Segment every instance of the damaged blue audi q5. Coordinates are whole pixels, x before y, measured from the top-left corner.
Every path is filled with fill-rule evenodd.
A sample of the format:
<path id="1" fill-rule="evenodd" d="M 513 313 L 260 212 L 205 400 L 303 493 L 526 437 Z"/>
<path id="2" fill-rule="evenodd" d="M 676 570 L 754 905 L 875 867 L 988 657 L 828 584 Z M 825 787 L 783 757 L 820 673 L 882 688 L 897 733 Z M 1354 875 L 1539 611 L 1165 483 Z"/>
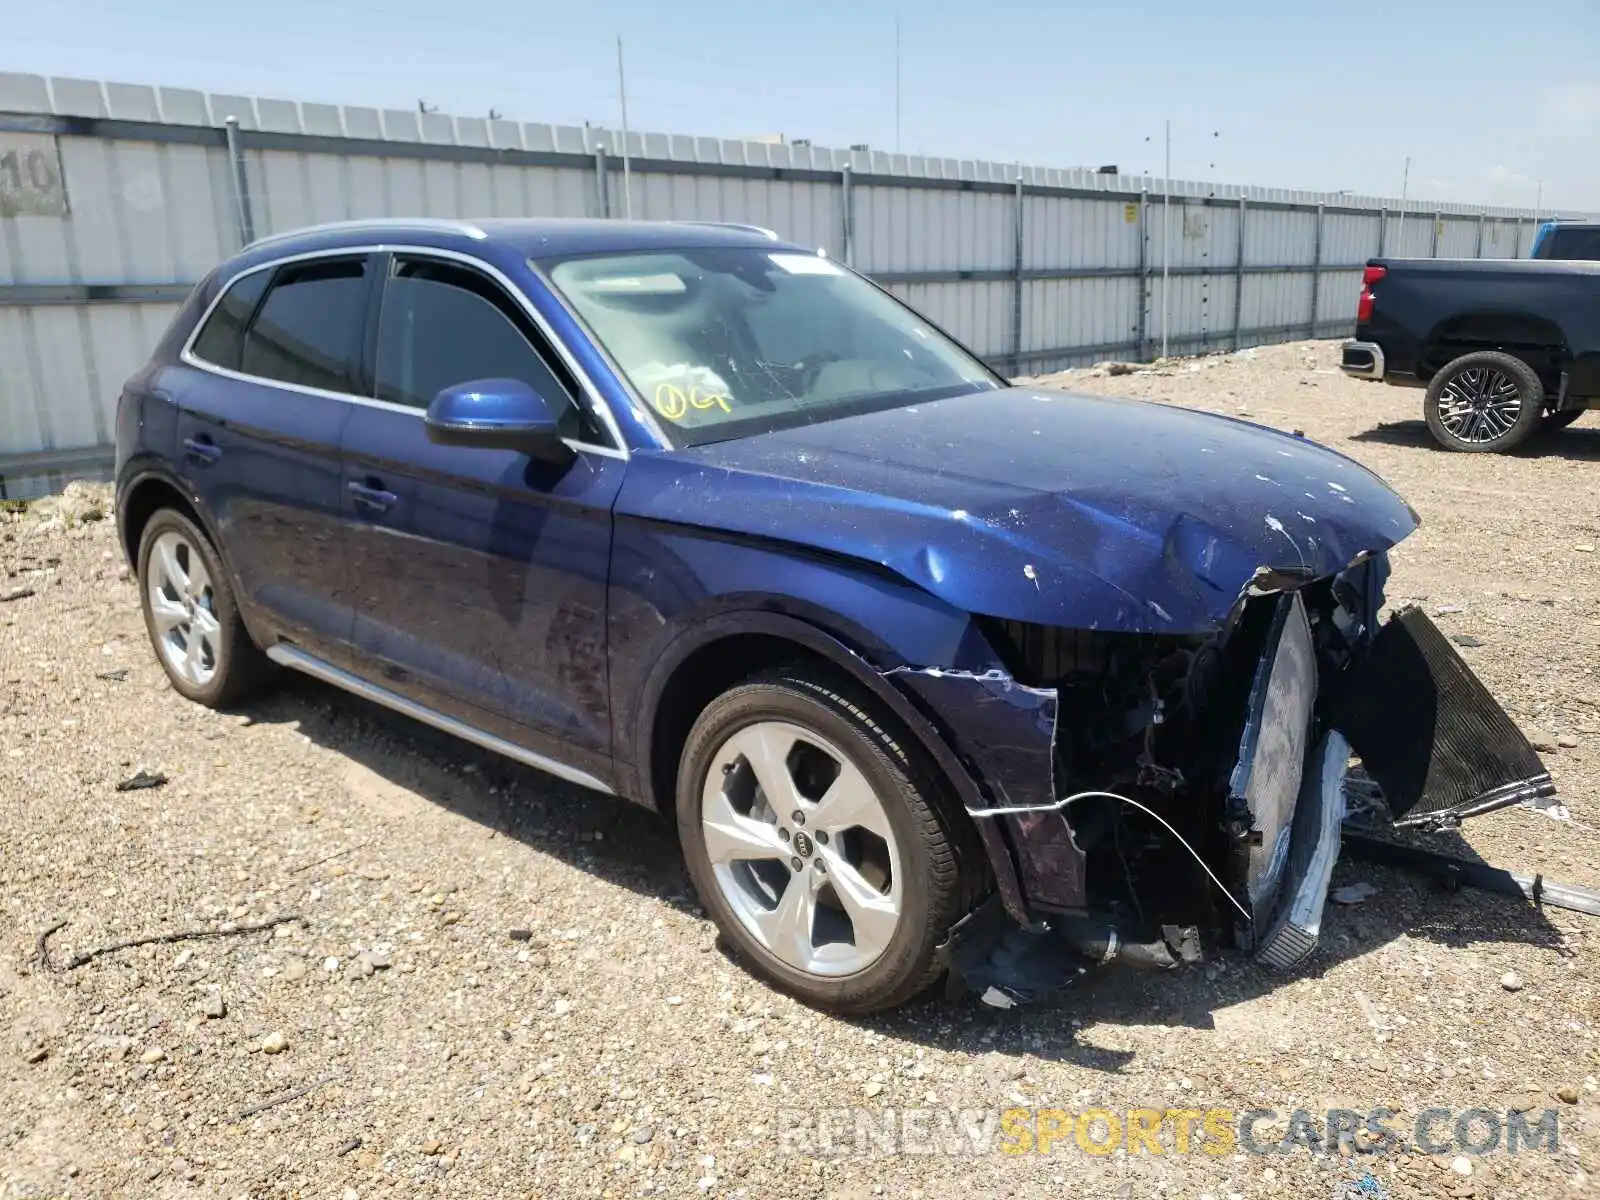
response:
<path id="1" fill-rule="evenodd" d="M 896 298 L 838 263 L 755 228 L 686 223 L 413 220 L 342 223 L 260 240 L 206 276 L 119 400 L 117 515 L 155 653 L 178 692 L 203 705 L 230 706 L 281 668 L 298 670 L 575 783 L 673 815 L 694 887 L 735 953 L 762 977 L 806 1001 L 852 1013 L 899 1005 L 945 975 L 1006 1006 L 1103 962 L 1170 968 L 1226 947 L 1289 968 L 1313 951 L 1340 837 L 1345 776 L 1358 761 L 1398 823 L 1448 823 L 1553 790 L 1534 751 L 1421 611 L 1381 616 L 1388 550 L 1418 525 L 1406 503 L 1360 464 L 1303 439 L 1219 415 L 1013 386 Z"/>

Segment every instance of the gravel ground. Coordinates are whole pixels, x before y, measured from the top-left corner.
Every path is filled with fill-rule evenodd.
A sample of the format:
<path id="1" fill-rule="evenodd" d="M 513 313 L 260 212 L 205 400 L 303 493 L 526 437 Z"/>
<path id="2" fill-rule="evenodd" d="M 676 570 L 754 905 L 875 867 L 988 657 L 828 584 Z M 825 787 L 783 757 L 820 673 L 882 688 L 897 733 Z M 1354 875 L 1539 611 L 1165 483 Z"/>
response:
<path id="1" fill-rule="evenodd" d="M 848 1022 L 811 1011 L 765 989 L 724 958 L 688 889 L 669 824 L 643 811 L 576 791 L 300 678 L 237 714 L 190 706 L 168 688 L 145 640 L 135 594 L 90 490 L 69 499 L 0 522 L 0 599 L 0 634 L 0 1196 L 963 1196 L 1562 1196 L 1600 1187 L 1597 920 L 1472 892 L 1448 894 L 1405 874 L 1345 861 L 1334 883 L 1375 887 L 1363 904 L 1332 908 L 1314 962 L 1286 978 L 1232 956 L 1174 977 L 1103 973 L 1048 1007 L 997 1014 L 968 1000 L 931 999 L 894 1015 Z M 1506 458 L 1453 455 L 1431 448 L 1415 394 L 1345 381 L 1327 344 L 1302 344 L 1120 376 L 1076 371 L 1048 383 L 1190 405 L 1302 430 L 1374 467 L 1413 502 L 1425 524 L 1396 554 L 1391 601 L 1424 603 L 1447 631 L 1483 643 L 1462 652 L 1546 752 L 1571 820 L 1515 809 L 1469 823 L 1464 841 L 1494 864 L 1600 887 L 1600 739 L 1598 417 Z M 841 1136 L 832 1154 L 793 1136 L 818 1110 L 931 1110 L 931 1115 L 1022 1107 L 1275 1110 L 1258 1138 L 1279 1139 L 1292 1110 L 1395 1108 L 1403 1131 L 1424 1108 L 1558 1111 L 1560 1150 L 1504 1154 L 1088 1154 L 1068 1139 L 1052 1154 L 897 1154 Z M 69 969 L 72 955 L 130 938 L 187 929 L 236 933 L 114 951 Z M 141 768 L 168 777 L 157 789 L 116 791 Z M 48 968 L 34 962 L 40 933 L 59 922 Z"/>

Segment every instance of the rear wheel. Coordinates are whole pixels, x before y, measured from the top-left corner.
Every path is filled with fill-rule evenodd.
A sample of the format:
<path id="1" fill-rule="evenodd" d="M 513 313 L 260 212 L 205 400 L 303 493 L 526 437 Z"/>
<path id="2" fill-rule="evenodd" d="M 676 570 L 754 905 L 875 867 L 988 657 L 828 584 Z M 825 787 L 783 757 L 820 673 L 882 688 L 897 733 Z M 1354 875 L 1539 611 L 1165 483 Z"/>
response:
<path id="1" fill-rule="evenodd" d="M 871 701 L 796 670 L 761 675 L 720 695 L 698 717 L 681 753 L 676 814 L 687 865 L 700 899 L 742 960 L 765 980 L 809 1003 L 853 1014 L 893 1007 L 917 995 L 939 976 L 934 946 L 962 912 L 963 878 L 956 850 L 961 831 L 940 803 L 935 788 L 872 712 Z"/>
<path id="2" fill-rule="evenodd" d="M 186 515 L 166 507 L 153 514 L 142 531 L 138 560 L 141 597 L 147 629 L 160 663 L 175 690 L 187 698 L 213 708 L 225 707 L 242 699 L 270 672 L 270 663 L 251 640 L 240 617 L 222 563 L 204 533 Z"/>
<path id="3" fill-rule="evenodd" d="M 1447 449 L 1468 452 L 1499 452 L 1509 450 L 1524 441 L 1540 425 L 1546 393 L 1537 375 L 1523 360 L 1499 351 L 1478 351 L 1458 357 L 1439 371 L 1430 382 L 1426 392 L 1425 415 L 1432 436 Z"/>

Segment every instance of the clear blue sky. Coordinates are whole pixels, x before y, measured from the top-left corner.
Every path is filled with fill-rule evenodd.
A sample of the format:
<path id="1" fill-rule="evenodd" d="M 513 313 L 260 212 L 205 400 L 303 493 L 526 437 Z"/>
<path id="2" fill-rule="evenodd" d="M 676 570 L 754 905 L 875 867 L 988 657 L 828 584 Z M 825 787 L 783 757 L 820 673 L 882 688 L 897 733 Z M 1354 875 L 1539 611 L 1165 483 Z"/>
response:
<path id="1" fill-rule="evenodd" d="M 614 38 L 626 40 L 630 124 L 634 129 L 731 137 L 779 132 L 825 145 L 896 145 L 894 61 L 896 12 L 901 24 L 901 148 L 907 152 L 1067 166 L 1117 163 L 1130 172 L 1161 172 L 1161 122 L 1173 118 L 1175 176 L 1395 196 L 1410 154 L 1412 197 L 1532 206 L 1538 179 L 1548 207 L 1600 210 L 1600 0 L 1124 0 L 1120 3 L 1036 0 L 814 0 L 807 4 L 728 0 L 447 0 L 256 0 L 248 5 L 192 0 L 59 0 L 10 5 L 0 40 L 0 69 L 170 85 L 324 102 L 404 107 L 423 97 L 447 112 L 574 124 L 618 125 Z"/>

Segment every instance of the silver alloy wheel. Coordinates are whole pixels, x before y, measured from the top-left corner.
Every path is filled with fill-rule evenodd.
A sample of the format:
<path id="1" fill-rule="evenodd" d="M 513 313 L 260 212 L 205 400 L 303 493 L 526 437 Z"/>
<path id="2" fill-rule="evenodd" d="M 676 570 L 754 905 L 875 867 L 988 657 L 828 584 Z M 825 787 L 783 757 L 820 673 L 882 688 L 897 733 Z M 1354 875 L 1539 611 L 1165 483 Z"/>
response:
<path id="1" fill-rule="evenodd" d="M 1492 367 L 1471 367 L 1460 371 L 1446 383 L 1437 400 L 1440 423 L 1450 434 L 1465 442 L 1479 444 L 1498 439 L 1511 430 L 1520 415 L 1522 400 L 1520 388 L 1508 375 Z"/>
<path id="2" fill-rule="evenodd" d="M 861 770 L 827 738 L 789 722 L 762 721 L 737 730 L 716 752 L 703 787 L 701 817 L 705 844 L 718 888 L 746 931 L 787 966 L 820 977 L 840 977 L 864 971 L 884 953 L 898 928 L 902 909 L 902 861 L 886 808 Z"/>
<path id="3" fill-rule="evenodd" d="M 205 564 L 197 548 L 181 533 L 170 531 L 160 534 L 151 548 L 147 566 L 147 595 L 158 647 L 169 669 L 191 686 L 205 687 L 222 665 L 221 626 L 215 614 L 213 590 Z"/>

